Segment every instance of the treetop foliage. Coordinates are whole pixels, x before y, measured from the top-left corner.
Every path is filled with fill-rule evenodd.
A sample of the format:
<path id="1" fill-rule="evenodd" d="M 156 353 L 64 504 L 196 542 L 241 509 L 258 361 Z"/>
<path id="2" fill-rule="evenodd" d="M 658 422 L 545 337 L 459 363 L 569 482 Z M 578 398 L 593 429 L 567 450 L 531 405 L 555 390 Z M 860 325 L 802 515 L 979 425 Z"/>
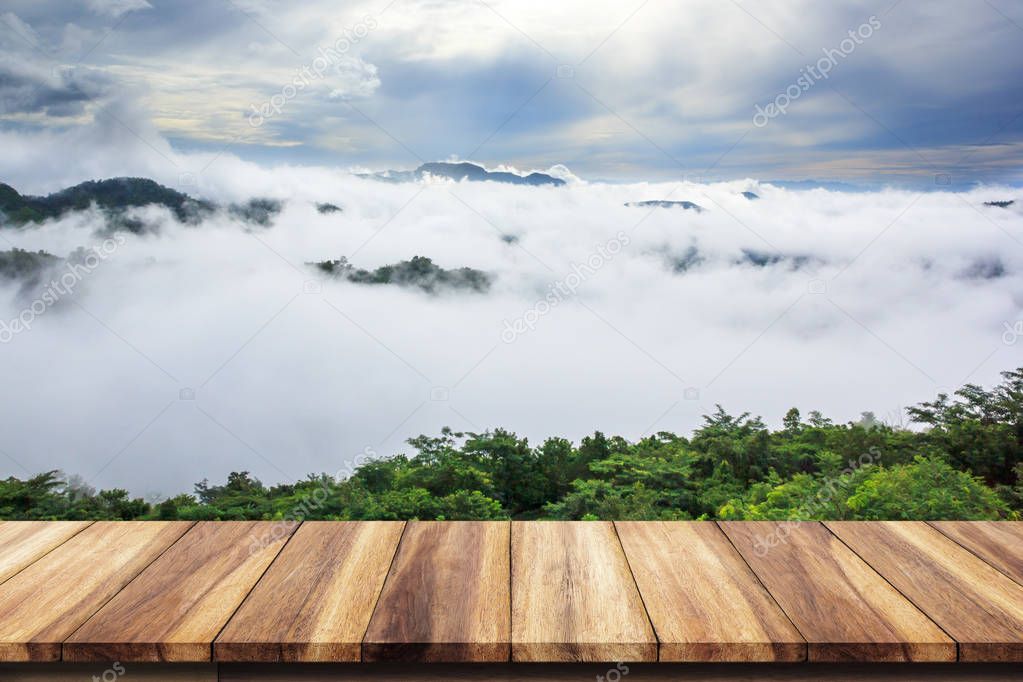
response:
<path id="1" fill-rule="evenodd" d="M 732 415 L 719 405 L 689 437 L 662 431 L 634 442 L 597 432 L 576 444 L 556 436 L 535 445 L 503 428 L 476 434 L 443 429 L 440 435 L 409 439 L 410 452 L 360 463 L 349 476 L 311 475 L 303 481 L 267 486 L 244 471 L 231 473 L 223 484 L 197 483 L 193 492 L 154 502 L 133 497 L 124 489 L 95 491 L 79 478 L 51 470 L 23 480 L 13 477 L 0 481 L 0 519 L 259 519 L 274 520 L 335 519 L 738 519 L 793 520 L 834 519 L 1019 519 L 1023 508 L 1023 370 L 1004 371 L 1001 383 L 990 390 L 973 384 L 908 409 L 909 418 L 921 428 L 912 430 L 884 424 L 868 412 L 858 421 L 839 425 L 813 411 L 805 419 L 795 407 L 786 413 L 780 430 L 771 431 L 760 418 L 747 413 Z"/>

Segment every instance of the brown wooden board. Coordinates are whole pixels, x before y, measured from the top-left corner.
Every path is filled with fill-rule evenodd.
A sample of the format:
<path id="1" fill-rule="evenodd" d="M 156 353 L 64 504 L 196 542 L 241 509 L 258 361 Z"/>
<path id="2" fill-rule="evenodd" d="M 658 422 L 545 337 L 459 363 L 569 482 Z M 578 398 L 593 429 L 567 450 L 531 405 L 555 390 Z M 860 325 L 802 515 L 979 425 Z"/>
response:
<path id="1" fill-rule="evenodd" d="M 657 641 L 612 522 L 512 522 L 512 659 L 526 662 L 657 661 Z"/>
<path id="2" fill-rule="evenodd" d="M 826 522 L 827 527 L 959 643 L 959 660 L 975 662 L 1023 662 L 1023 587 L 925 522 Z"/>
<path id="3" fill-rule="evenodd" d="M 1023 585 L 1023 522 L 1001 521 L 933 521 L 931 525 L 1017 582 Z"/>
<path id="4" fill-rule="evenodd" d="M 722 529 L 808 642 L 808 661 L 956 661 L 956 644 L 930 620 L 819 522 L 720 522 Z"/>
<path id="5" fill-rule="evenodd" d="M 619 522 L 615 525 L 658 639 L 660 661 L 733 662 L 773 661 L 803 661 L 806 657 L 806 642 L 718 527 L 712 522 Z"/>
<path id="6" fill-rule="evenodd" d="M 2 521 L 0 525 L 0 584 L 4 581 L 75 535 L 90 525 L 91 521 Z"/>
<path id="7" fill-rule="evenodd" d="M 61 659 L 61 643 L 83 623 L 186 532 L 192 524 L 188 522 L 96 522 L 65 542 L 0 585 L 0 661 L 55 661 Z"/>
<path id="8" fill-rule="evenodd" d="M 214 643 L 214 658 L 219 661 L 354 662 L 361 660 L 361 644 L 404 527 L 404 522 L 304 522 Z"/>
<path id="9" fill-rule="evenodd" d="M 509 562 L 509 522 L 408 522 L 363 642 L 363 661 L 498 662 L 508 660 L 510 635 Z"/>
<path id="10" fill-rule="evenodd" d="M 294 524 L 282 522 L 200 522 L 73 634 L 64 644 L 63 658 L 70 661 L 168 662 L 198 662 L 211 660 L 212 642 L 295 530 Z"/>

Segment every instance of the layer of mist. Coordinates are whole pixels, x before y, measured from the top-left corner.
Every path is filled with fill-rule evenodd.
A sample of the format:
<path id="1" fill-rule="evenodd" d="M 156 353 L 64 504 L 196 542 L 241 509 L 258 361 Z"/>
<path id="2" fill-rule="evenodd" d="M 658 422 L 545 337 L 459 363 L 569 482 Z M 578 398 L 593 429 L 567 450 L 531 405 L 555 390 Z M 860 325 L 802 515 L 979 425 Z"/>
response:
<path id="1" fill-rule="evenodd" d="M 792 191 L 750 180 L 706 185 L 687 183 L 612 185 L 573 180 L 561 188 L 437 180 L 387 184 L 334 170 L 292 167 L 263 169 L 227 159 L 188 192 L 224 206 L 258 200 L 280 201 L 279 212 L 216 211 L 191 225 L 164 207 L 131 208 L 128 216 L 148 228 L 138 233 L 112 230 L 102 209 L 78 211 L 33 226 L 0 228 L 1 250 L 41 251 L 66 260 L 27 283 L 13 265 L 0 276 L 0 367 L 6 388 L 0 401 L 5 437 L 0 456 L 0 476 L 58 469 L 81 474 L 92 486 L 123 486 L 139 494 L 176 492 L 203 478 L 220 481 L 232 470 L 249 470 L 267 483 L 347 470 L 357 458 L 403 452 L 405 438 L 449 427 L 474 431 L 501 426 L 538 440 L 552 434 L 577 439 L 597 429 L 633 438 L 658 430 L 689 431 L 718 403 L 733 412 L 750 411 L 777 425 L 787 408 L 816 409 L 837 420 L 855 420 L 865 409 L 898 424 L 905 406 L 968 382 L 992 384 L 999 370 L 1019 365 L 1021 347 L 1010 332 L 1023 315 L 1023 207 L 1013 200 L 1018 190 L 992 186 L 965 193 Z M 488 289 L 364 284 L 308 265 L 341 259 L 368 272 L 420 256 L 446 271 L 468 268 L 486 274 Z M 637 203 L 690 201 L 703 211 Z M 22 191 L 53 191 L 45 182 Z"/>

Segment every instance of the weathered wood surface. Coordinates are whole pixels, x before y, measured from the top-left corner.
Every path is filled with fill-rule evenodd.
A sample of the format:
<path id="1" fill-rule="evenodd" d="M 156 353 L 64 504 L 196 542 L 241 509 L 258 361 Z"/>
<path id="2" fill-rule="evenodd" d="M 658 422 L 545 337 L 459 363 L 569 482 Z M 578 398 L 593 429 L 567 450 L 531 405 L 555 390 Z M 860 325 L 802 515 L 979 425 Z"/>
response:
<path id="1" fill-rule="evenodd" d="M 62 521 L 51 522 L 37 521 L 8 521 L 0 523 L 0 560 L 0 584 L 47 553 L 65 542 L 79 532 L 89 526 L 92 522 Z"/>
<path id="2" fill-rule="evenodd" d="M 72 537 L 0 585 L 0 661 L 55 661 L 61 659 L 61 645 L 74 631 L 187 531 L 192 524 L 187 522 L 158 522 L 143 524 L 97 522 Z"/>
<path id="3" fill-rule="evenodd" d="M 1020 584 L 1023 584 L 1023 522 L 990 522 L 934 521 L 929 523 L 947 536 L 975 554 Z"/>
<path id="4" fill-rule="evenodd" d="M 493 675 L 544 679 L 532 662 L 566 664 L 600 661 L 657 661 L 673 670 L 671 662 L 773 661 L 761 677 L 790 667 L 785 661 L 940 661 L 996 661 L 1023 662 L 1023 524 L 1016 522 L 933 522 L 842 523 L 654 522 L 244 522 L 0 522 L 0 662 L 16 663 L 20 680 L 40 669 L 23 662 L 66 661 L 67 669 L 107 672 L 114 660 L 135 672 L 157 675 L 159 662 L 205 662 L 206 666 L 166 668 L 169 680 L 218 671 L 223 680 L 235 663 L 274 662 L 273 671 L 337 670 L 387 676 L 374 666 L 302 668 L 303 662 L 452 662 L 432 670 L 471 677 L 483 668 L 457 667 L 458 662 L 500 663 Z M 622 672 L 606 668 L 607 680 Z M 930 668 L 912 666 L 913 676 Z"/>
<path id="5" fill-rule="evenodd" d="M 64 644 L 63 659 L 70 661 L 173 662 L 198 662 L 211 660 L 212 643 L 295 530 L 294 525 L 270 522 L 199 522 L 175 544 L 75 632 Z"/>
<path id="6" fill-rule="evenodd" d="M 1023 587 L 938 531 L 924 522 L 826 522 L 827 527 L 958 642 L 960 661 L 988 661 L 1023 662 Z"/>
<path id="7" fill-rule="evenodd" d="M 750 566 L 808 642 L 808 661 L 956 661 L 956 644 L 942 630 L 819 522 L 721 522 L 721 526 Z"/>
<path id="8" fill-rule="evenodd" d="M 508 660 L 510 641 L 509 552 L 509 524 L 504 522 L 408 522 L 363 642 L 363 660 L 370 661 L 497 662 Z"/>
<path id="9" fill-rule="evenodd" d="M 612 522 L 512 522 L 512 659 L 526 662 L 657 661 L 657 641 Z"/>
<path id="10" fill-rule="evenodd" d="M 405 522 L 310 522 L 302 525 L 220 635 L 214 645 L 214 659 L 221 661 L 275 661 L 356 662 L 361 660 L 362 641 L 403 530 Z"/>
<path id="11" fill-rule="evenodd" d="M 803 661 L 806 657 L 806 642 L 715 523 L 707 522 L 614 522 L 658 640 L 660 661 L 737 662 L 766 661 Z"/>

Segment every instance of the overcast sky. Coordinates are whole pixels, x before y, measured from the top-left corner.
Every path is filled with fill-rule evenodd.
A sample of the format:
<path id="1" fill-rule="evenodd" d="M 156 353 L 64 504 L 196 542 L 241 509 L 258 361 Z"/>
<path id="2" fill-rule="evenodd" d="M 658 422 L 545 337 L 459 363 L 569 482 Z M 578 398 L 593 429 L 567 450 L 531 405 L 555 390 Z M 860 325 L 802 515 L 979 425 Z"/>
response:
<path id="1" fill-rule="evenodd" d="M 1018 183 L 1023 117 L 1023 5 L 1009 0 L 876 1 L 631 0 L 619 3 L 515 0 L 404 0 L 276 2 L 272 0 L 6 0 L 0 13 L 0 135 L 31 145 L 15 153 L 62 153 L 74 139 L 67 175 L 110 175 L 122 170 L 117 154 L 154 157 L 173 151 L 230 155 L 262 163 L 311 164 L 344 168 L 411 168 L 423 161 L 456 157 L 529 169 L 563 164 L 583 178 L 617 180 L 693 178 L 815 179 L 919 186 L 936 185 L 935 176 L 950 176 L 953 185 L 981 182 Z M 1 179 L 35 187 L 45 182 L 14 158 Z M 773 103 L 786 104 L 784 113 L 754 117 Z"/>

